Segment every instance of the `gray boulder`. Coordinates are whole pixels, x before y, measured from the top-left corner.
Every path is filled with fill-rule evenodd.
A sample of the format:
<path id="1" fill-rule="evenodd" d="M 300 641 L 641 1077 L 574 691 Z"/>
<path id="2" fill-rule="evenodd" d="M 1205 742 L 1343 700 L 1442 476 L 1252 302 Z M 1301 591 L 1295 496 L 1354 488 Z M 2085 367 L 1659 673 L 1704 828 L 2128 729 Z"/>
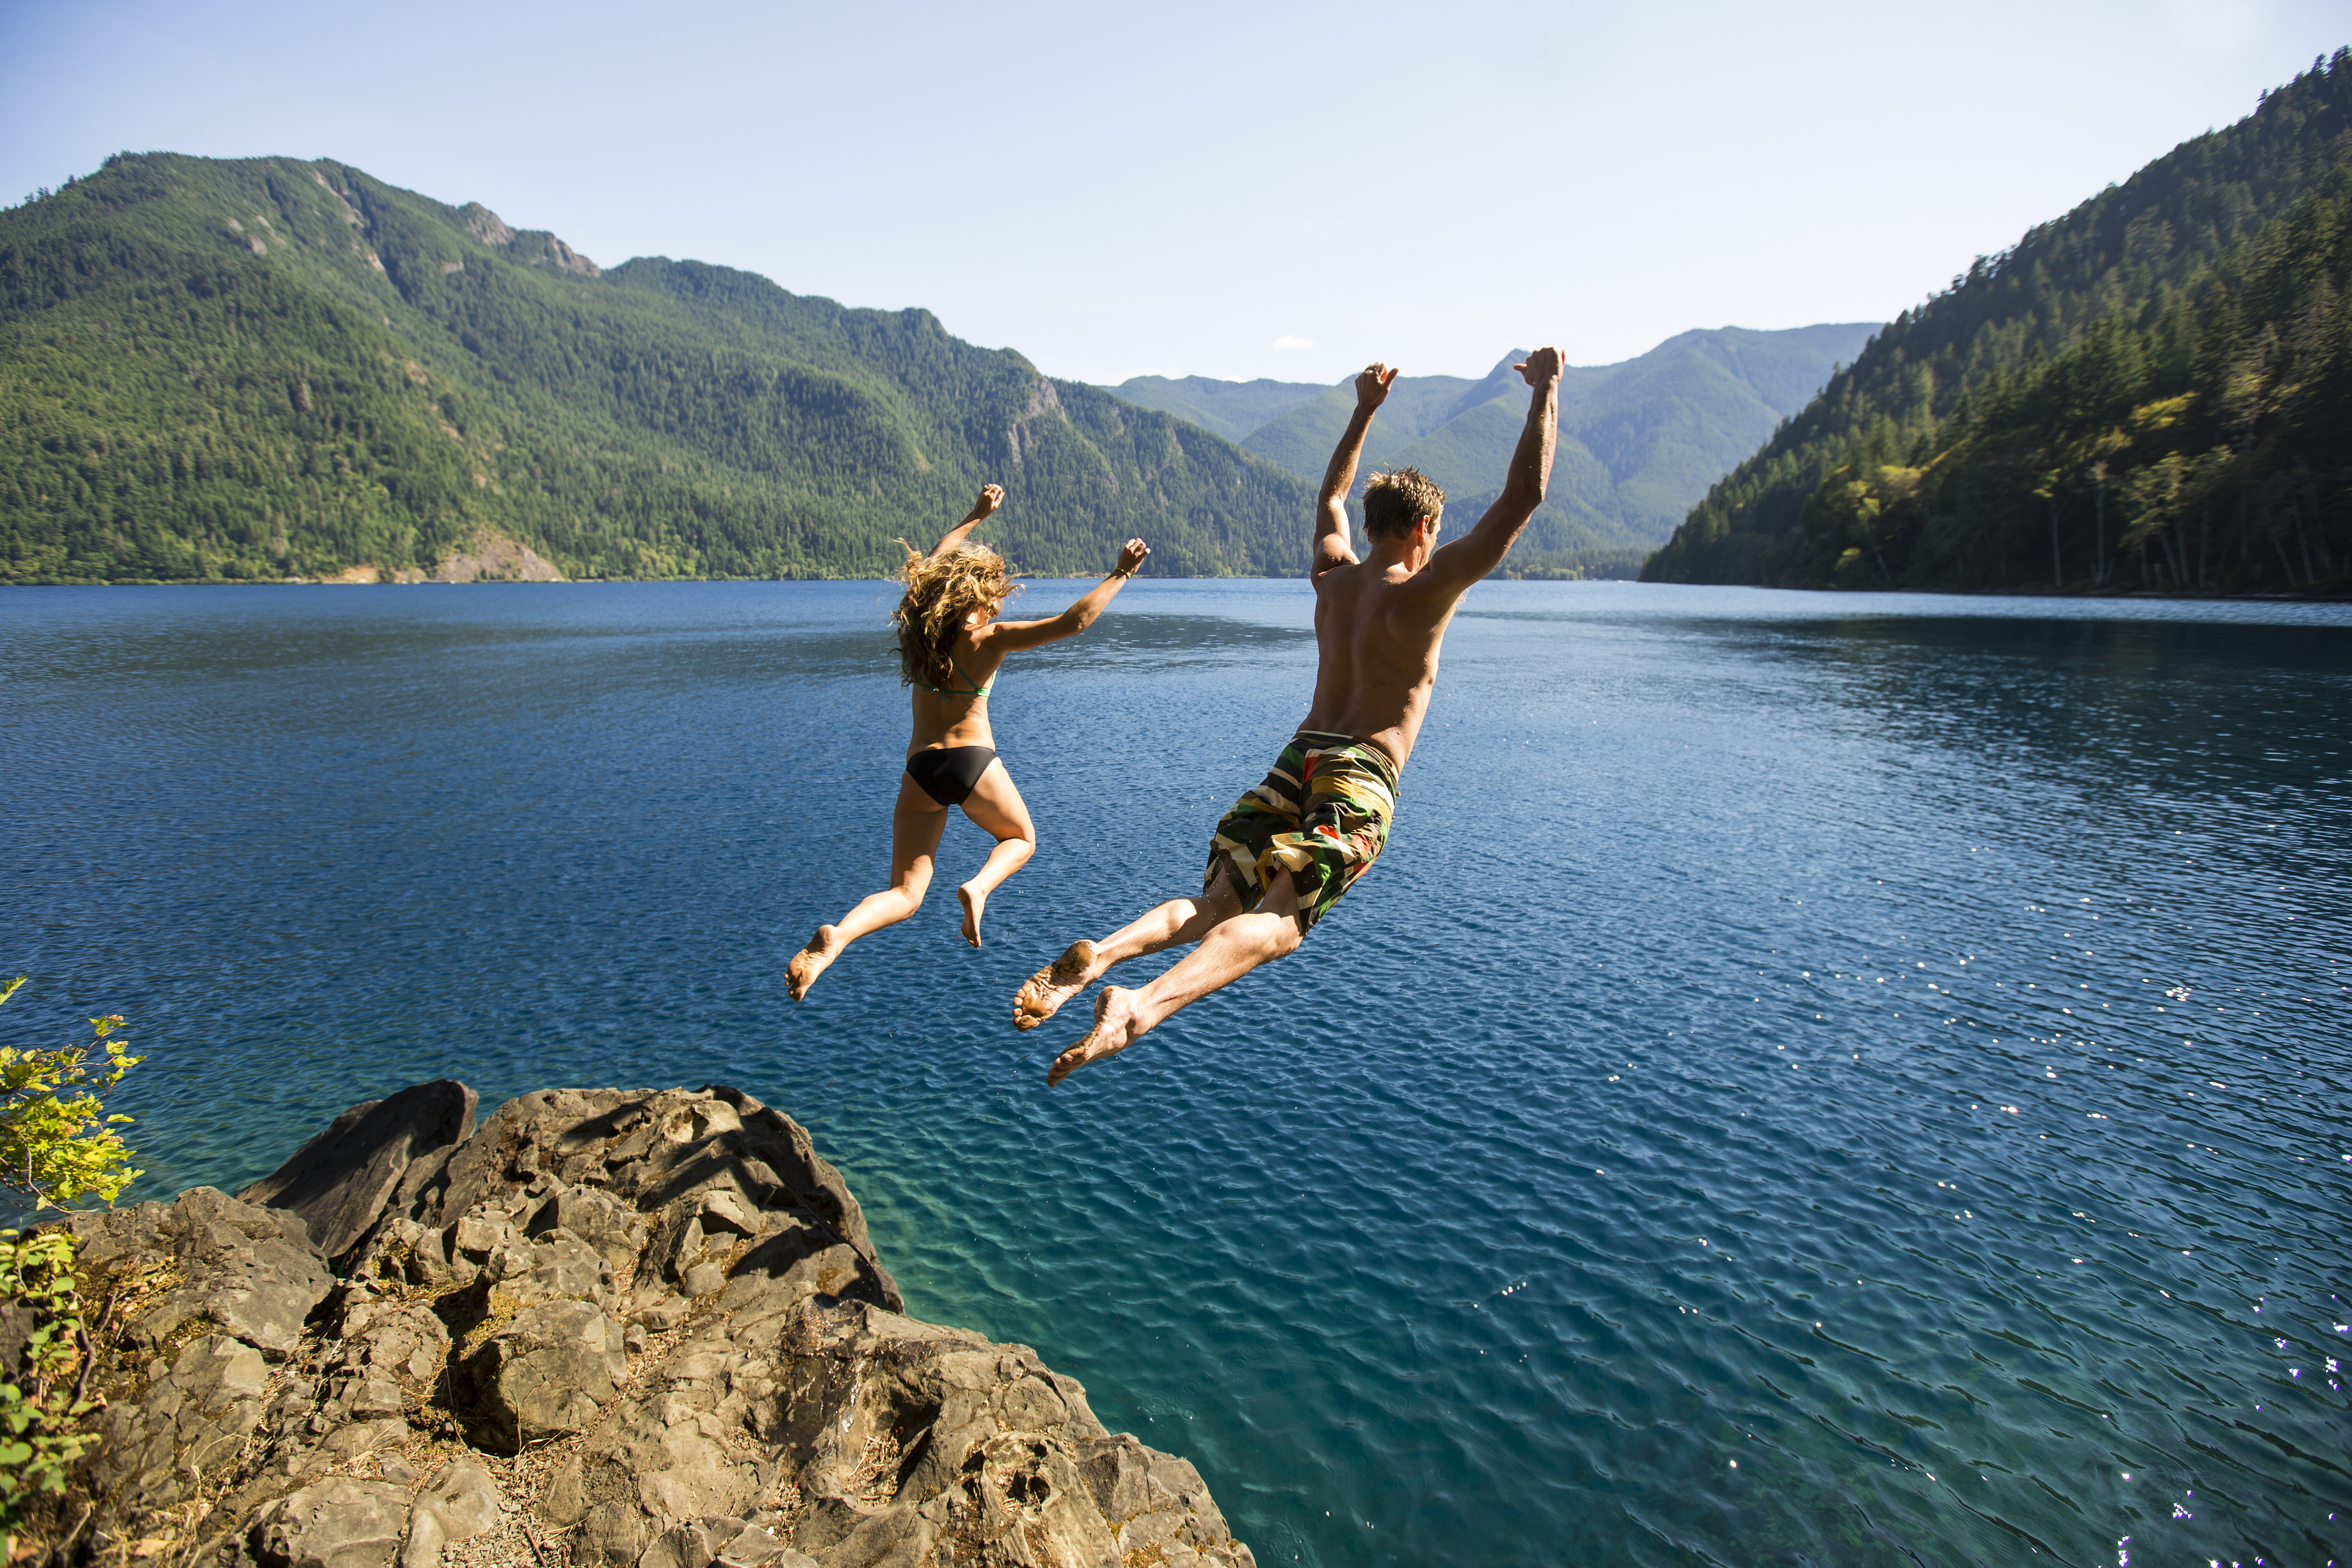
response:
<path id="1" fill-rule="evenodd" d="M 483 1447 L 500 1452 L 518 1453 L 527 1445 L 584 1430 L 616 1394 L 626 1368 L 623 1325 L 591 1301 L 556 1300 L 525 1306 L 473 1356 L 467 1367 L 475 1395 L 475 1436 Z"/>
<path id="2" fill-rule="evenodd" d="M 0 1376 L 13 1382 L 18 1378 L 22 1355 L 31 1335 L 39 1325 L 41 1316 L 21 1302 L 0 1303 Z"/>
<path id="3" fill-rule="evenodd" d="M 473 1132 L 477 1096 L 467 1086 L 450 1080 L 438 1080 L 408 1088 L 382 1100 L 364 1102 L 349 1110 L 271 1174 L 244 1189 L 237 1196 L 246 1202 L 289 1211 L 303 1218 L 310 1238 L 327 1258 L 340 1258 L 374 1225 L 414 1162 L 434 1151 L 462 1142 Z"/>
<path id="4" fill-rule="evenodd" d="M 411 1509 L 407 1490 L 394 1483 L 339 1478 L 302 1489 L 268 1506 L 256 1521 L 247 1538 L 253 1554 L 265 1568 L 389 1568 L 398 1558 Z"/>
<path id="5" fill-rule="evenodd" d="M 446 1541 L 463 1542 L 493 1527 L 500 1514 L 500 1496 L 495 1480 L 482 1466 L 470 1459 L 459 1458 L 417 1500 L 417 1507 L 432 1513 L 441 1525 Z"/>
<path id="6" fill-rule="evenodd" d="M 450 1334 L 430 1307 L 421 1302 L 390 1300 L 346 1291 L 339 1306 L 329 1311 L 330 1336 L 320 1353 L 322 1415 L 330 1423 L 402 1416 L 421 1409 L 436 1392 L 450 1352 Z"/>
<path id="7" fill-rule="evenodd" d="M 140 1306 L 128 1331 L 134 1343 L 160 1346 L 190 1324 L 212 1326 L 260 1350 L 273 1360 L 283 1358 L 299 1344 L 306 1318 L 332 1286 L 333 1278 L 299 1216 L 241 1203 L 208 1187 L 193 1188 L 171 1205 L 149 1202 L 126 1209 L 79 1212 L 69 1218 L 79 1261 L 103 1276 L 147 1269 L 177 1280 L 173 1287 Z"/>
<path id="8" fill-rule="evenodd" d="M 562 1188 L 541 1203 L 525 1229 L 534 1238 L 561 1228 L 595 1249 L 614 1270 L 633 1269 L 645 1247 L 647 1230 L 646 1219 L 633 1207 L 602 1190 L 592 1188 Z"/>
<path id="9" fill-rule="evenodd" d="M 400 1552 L 400 1568 L 436 1568 L 446 1545 L 462 1542 L 490 1529 L 499 1520 L 501 1506 L 498 1486 L 488 1471 L 469 1459 L 461 1459 L 452 1465 L 430 1490 L 418 1496 L 410 1515 L 406 1539 Z"/>
<path id="10" fill-rule="evenodd" d="M 170 1506 L 191 1493 L 199 1474 L 234 1457 L 260 1423 L 268 1376 L 262 1355 L 254 1347 L 223 1334 L 204 1334 L 187 1343 L 172 1361 L 151 1363 L 147 1389 L 140 1402 L 110 1404 L 98 1420 L 102 1441 L 91 1465 L 92 1489 L 110 1497 L 134 1496 L 155 1506 Z"/>

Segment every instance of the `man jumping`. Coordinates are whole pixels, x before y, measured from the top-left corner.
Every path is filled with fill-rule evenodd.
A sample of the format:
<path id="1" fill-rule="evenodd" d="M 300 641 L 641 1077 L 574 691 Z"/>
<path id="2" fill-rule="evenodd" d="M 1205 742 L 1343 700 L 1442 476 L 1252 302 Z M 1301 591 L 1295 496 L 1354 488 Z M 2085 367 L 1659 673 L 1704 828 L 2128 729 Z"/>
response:
<path id="1" fill-rule="evenodd" d="M 1363 499 L 1369 560 L 1354 553 L 1345 505 L 1372 419 L 1398 373 L 1376 363 L 1356 378 L 1357 406 L 1329 464 L 1319 493 L 1312 563 L 1319 666 L 1308 715 L 1264 781 L 1241 797 L 1215 827 L 1200 897 L 1171 900 L 1101 942 L 1078 941 L 1023 986 L 1013 1004 L 1016 1027 L 1033 1029 L 1119 962 L 1193 942 L 1199 948 L 1140 989 L 1106 987 L 1097 1002 L 1092 1030 L 1052 1063 L 1048 1083 L 1129 1047 L 1174 1012 L 1294 949 L 1384 848 L 1399 780 L 1426 713 L 1444 633 L 1466 590 L 1498 565 L 1544 497 L 1554 456 L 1561 353 L 1546 346 L 1516 367 L 1535 391 L 1502 492 L 1466 536 L 1437 548 L 1444 492 L 1412 468 L 1372 476 Z"/>

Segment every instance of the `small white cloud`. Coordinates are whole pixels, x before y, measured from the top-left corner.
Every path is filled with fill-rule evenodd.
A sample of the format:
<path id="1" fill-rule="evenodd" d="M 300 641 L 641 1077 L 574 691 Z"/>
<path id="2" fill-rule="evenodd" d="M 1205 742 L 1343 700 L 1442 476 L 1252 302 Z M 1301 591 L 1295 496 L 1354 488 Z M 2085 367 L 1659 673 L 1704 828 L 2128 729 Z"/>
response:
<path id="1" fill-rule="evenodd" d="M 1314 345 L 1311 340 L 1290 334 L 1284 334 L 1273 340 L 1271 346 L 1275 351 L 1286 352 L 1311 349 Z"/>

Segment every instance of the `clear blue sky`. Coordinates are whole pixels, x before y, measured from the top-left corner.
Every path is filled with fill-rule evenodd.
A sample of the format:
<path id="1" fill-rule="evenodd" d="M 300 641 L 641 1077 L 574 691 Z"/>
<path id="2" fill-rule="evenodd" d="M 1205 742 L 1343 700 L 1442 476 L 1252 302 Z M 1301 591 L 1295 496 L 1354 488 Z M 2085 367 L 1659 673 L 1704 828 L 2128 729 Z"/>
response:
<path id="1" fill-rule="evenodd" d="M 2260 94 L 2352 38 L 2344 0 L 1992 0 L 1978 5 L 1523 3 L 1119 5 L 419 4 L 7 3 L 0 75 L 0 190 L 9 201 L 125 150 L 334 157 L 451 203 L 481 200 L 518 226 L 550 228 L 604 264 L 650 252 L 733 265 L 855 305 L 930 307 L 961 337 L 1020 349 L 1050 374 L 1101 382 L 1145 372 L 1331 380 L 1377 356 L 1420 373 L 1478 374 L 1509 346 L 1557 341 L 1578 363 L 1620 360 L 1687 327 L 1882 320 L 2183 140 L 2249 113 Z"/>

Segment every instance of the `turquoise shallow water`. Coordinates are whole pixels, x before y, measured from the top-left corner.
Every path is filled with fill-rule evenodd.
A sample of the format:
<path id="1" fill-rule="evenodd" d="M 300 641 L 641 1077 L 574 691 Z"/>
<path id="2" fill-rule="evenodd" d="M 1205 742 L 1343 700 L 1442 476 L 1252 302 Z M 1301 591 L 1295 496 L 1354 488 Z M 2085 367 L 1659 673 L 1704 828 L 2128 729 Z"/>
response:
<path id="1" fill-rule="evenodd" d="M 2352 612 L 2341 606 L 2105 605 L 1572 584 L 1482 584 L 1457 623 L 1388 855 L 1302 950 L 1049 1095 L 1042 1069 L 1078 1021 L 1014 1034 L 1008 998 L 1038 963 L 1196 880 L 1208 826 L 1301 715 L 1313 661 L 1305 584 L 1141 582 L 1086 639 L 1013 662 L 995 700 L 1000 742 L 1044 830 L 1041 855 L 995 901 L 984 951 L 961 948 L 951 896 L 858 948 L 796 1007 L 779 969 L 810 928 L 878 880 L 904 720 L 877 584 L 10 591 L 0 595 L 0 965 L 36 978 L 0 1016 L 0 1044 L 54 1038 L 95 1011 L 125 1012 L 150 1058 L 124 1089 L 152 1194 L 256 1177 L 348 1102 L 446 1073 L 495 1098 L 547 1084 L 738 1084 L 799 1116 L 854 1182 L 915 1312 L 1026 1342 L 1087 1383 L 1104 1419 L 1194 1458 L 1263 1563 L 2312 1563 L 2352 1560 L 2351 1257 Z M 950 886 L 985 843 L 959 822 L 943 854 Z"/>

